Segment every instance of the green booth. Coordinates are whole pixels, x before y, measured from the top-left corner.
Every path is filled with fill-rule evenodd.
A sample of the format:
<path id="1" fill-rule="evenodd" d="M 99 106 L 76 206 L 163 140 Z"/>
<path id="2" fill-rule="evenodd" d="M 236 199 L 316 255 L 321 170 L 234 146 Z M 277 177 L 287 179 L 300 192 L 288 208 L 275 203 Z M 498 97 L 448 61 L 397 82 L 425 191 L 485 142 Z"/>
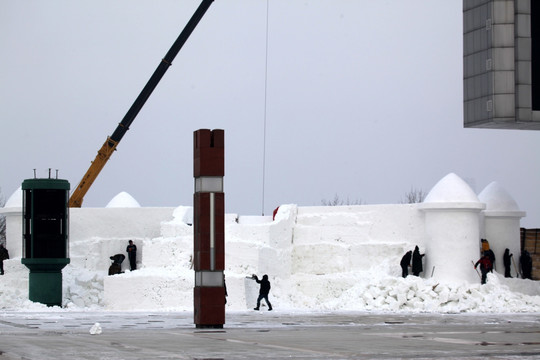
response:
<path id="1" fill-rule="evenodd" d="M 42 303 L 48 306 L 62 306 L 62 269 L 70 262 L 68 237 L 69 229 L 69 209 L 68 205 L 70 185 L 67 180 L 57 179 L 34 179 L 24 180 L 22 184 L 23 198 L 23 253 L 21 261 L 30 270 L 29 279 L 29 297 L 31 301 Z"/>

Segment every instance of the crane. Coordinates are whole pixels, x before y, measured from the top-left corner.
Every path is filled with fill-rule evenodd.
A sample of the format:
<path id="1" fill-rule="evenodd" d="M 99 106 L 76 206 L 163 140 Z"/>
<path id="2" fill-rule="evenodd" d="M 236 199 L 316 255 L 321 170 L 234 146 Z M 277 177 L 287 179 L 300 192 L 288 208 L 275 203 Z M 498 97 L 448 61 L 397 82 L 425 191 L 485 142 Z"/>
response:
<path id="1" fill-rule="evenodd" d="M 91 165 L 73 192 L 69 200 L 69 207 L 81 207 L 84 199 L 85 195 L 117 147 L 119 143 L 140 111 L 167 70 L 171 66 L 174 59 L 191 34 L 214 0 L 203 0 L 165 56 L 161 61 L 151 77 L 111 136 L 108 136 Z"/>

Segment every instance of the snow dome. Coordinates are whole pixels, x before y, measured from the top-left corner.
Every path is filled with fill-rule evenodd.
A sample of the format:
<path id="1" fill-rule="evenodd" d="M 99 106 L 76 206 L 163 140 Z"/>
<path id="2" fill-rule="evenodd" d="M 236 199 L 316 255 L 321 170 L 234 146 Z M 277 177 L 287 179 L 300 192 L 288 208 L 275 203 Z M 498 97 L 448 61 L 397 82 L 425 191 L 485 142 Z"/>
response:
<path id="1" fill-rule="evenodd" d="M 106 208 L 132 208 L 141 207 L 139 203 L 129 194 L 126 192 L 121 192 L 115 196 L 106 206 Z"/>
<path id="2" fill-rule="evenodd" d="M 469 203 L 473 202 L 478 203 L 479 199 L 467 183 L 454 173 L 450 173 L 439 181 L 432 189 L 426 197 L 424 203 L 458 202 L 462 202 Z"/>
<path id="3" fill-rule="evenodd" d="M 494 181 L 487 186 L 478 196 L 481 201 L 486 204 L 486 211 L 520 211 L 518 206 L 514 199 L 510 195 L 507 191 L 496 182 Z"/>
<path id="4" fill-rule="evenodd" d="M 5 208 L 18 208 L 22 207 L 22 200 L 23 196 L 21 187 L 19 187 L 9 198 L 6 203 L 4 207 Z"/>

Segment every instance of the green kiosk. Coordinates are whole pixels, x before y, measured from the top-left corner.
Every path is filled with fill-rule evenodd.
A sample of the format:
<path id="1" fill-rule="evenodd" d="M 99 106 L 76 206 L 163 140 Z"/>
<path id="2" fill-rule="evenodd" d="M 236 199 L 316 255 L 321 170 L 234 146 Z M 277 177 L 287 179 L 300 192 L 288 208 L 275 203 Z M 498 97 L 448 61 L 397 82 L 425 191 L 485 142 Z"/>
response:
<path id="1" fill-rule="evenodd" d="M 23 253 L 21 261 L 30 270 L 29 279 L 29 297 L 31 301 L 42 303 L 48 306 L 62 306 L 62 269 L 70 262 L 68 244 L 69 220 L 69 213 L 68 206 L 70 185 L 67 180 L 57 179 L 39 179 L 35 178 L 24 180 L 22 184 L 23 198 Z"/>

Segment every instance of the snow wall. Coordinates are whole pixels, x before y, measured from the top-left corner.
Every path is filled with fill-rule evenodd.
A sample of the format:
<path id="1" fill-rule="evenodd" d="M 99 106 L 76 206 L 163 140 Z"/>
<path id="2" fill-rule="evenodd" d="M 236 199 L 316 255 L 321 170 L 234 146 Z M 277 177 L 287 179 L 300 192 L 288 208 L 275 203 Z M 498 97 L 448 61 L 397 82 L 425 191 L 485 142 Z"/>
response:
<path id="1" fill-rule="evenodd" d="M 540 288 L 530 280 L 518 280 L 526 284 L 517 285 L 497 275 L 491 275 L 487 285 L 480 287 L 479 278 L 471 277 L 472 264 L 480 255 L 479 235 L 492 232 L 479 227 L 494 222 L 497 232 L 502 227 L 519 227 L 519 221 L 497 223 L 494 217 L 488 222 L 482 222 L 481 203 L 472 218 L 468 208 L 465 215 L 452 204 L 443 216 L 438 208 L 442 199 L 436 190 L 428 196 L 433 202 L 417 204 L 299 207 L 295 205 L 282 205 L 275 217 L 226 215 L 225 230 L 227 305 L 227 310 L 244 310 L 254 307 L 259 286 L 248 276 L 268 274 L 272 283 L 271 300 L 275 307 L 289 309 L 345 310 L 467 311 L 480 308 L 493 311 L 493 304 L 484 305 L 482 292 L 491 292 L 501 284 L 515 288 L 529 296 L 524 300 L 517 300 L 506 292 L 499 296 L 505 299 L 494 308 L 509 311 L 540 310 Z M 181 206 L 176 208 L 83 208 L 70 210 L 70 263 L 63 271 L 63 294 L 65 307 L 96 308 L 110 310 L 192 310 L 194 278 L 191 261 L 193 244 L 192 208 Z M 3 211 L 7 218 L 8 231 L 7 246 L 12 259 L 5 261 L 6 272 L 0 285 L 4 308 L 18 308 L 28 297 L 28 270 L 21 263 L 21 210 L 10 208 Z M 137 246 L 138 270 L 130 273 L 127 259 L 122 265 L 124 273 L 108 277 L 109 257 L 116 254 L 126 254 L 126 245 L 131 238 Z M 401 278 L 400 259 L 406 251 L 413 250 L 416 244 L 425 255 L 422 277 Z M 517 234 L 517 238 L 507 238 L 497 245 L 514 249 L 520 233 L 510 228 L 505 234 Z M 447 246 L 455 241 L 455 233 L 467 235 L 465 250 Z M 447 180 L 440 187 L 452 192 L 456 182 Z M 507 306 L 509 301 L 519 305 L 515 310 Z M 451 286 L 442 286 L 444 282 L 456 283 Z M 429 222 L 434 213 L 437 221 Z M 453 199 L 463 200 L 458 193 Z M 505 250 L 495 249 L 497 254 Z"/>

